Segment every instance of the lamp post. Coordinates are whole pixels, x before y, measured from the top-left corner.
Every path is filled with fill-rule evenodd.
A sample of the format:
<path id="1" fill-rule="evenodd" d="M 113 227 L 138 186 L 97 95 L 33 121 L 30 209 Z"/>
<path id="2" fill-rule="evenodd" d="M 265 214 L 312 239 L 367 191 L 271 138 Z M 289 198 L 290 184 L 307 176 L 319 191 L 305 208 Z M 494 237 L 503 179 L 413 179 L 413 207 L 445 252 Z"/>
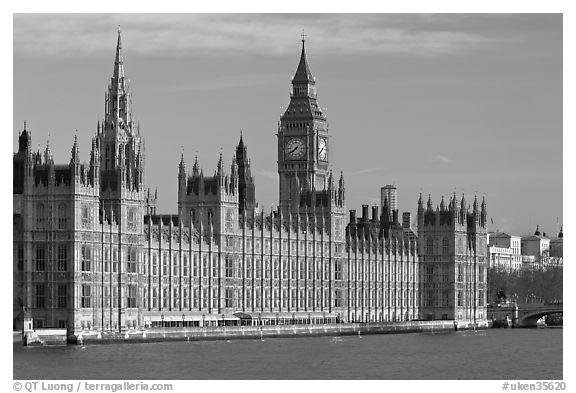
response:
<path id="1" fill-rule="evenodd" d="M 205 325 L 205 314 L 202 314 L 202 326 L 204 329 Z"/>
<path id="2" fill-rule="evenodd" d="M 295 313 L 292 313 L 292 324 L 296 324 L 296 318 Z"/>
<path id="3" fill-rule="evenodd" d="M 222 314 L 222 326 L 225 326 L 225 316 L 226 315 Z"/>
<path id="4" fill-rule="evenodd" d="M 164 329 L 164 314 L 161 314 L 161 325 Z"/>
<path id="5" fill-rule="evenodd" d="M 185 327 L 185 314 L 183 314 L 182 317 L 183 324 L 182 327 Z"/>

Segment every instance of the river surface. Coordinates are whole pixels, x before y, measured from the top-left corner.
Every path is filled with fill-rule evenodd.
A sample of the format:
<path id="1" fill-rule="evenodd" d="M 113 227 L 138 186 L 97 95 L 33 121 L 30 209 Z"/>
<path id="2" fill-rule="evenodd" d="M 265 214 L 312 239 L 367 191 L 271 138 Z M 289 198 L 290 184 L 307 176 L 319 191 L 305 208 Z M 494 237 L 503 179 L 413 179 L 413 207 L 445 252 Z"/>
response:
<path id="1" fill-rule="evenodd" d="M 13 379 L 129 379 L 133 380 L 258 379 L 385 379 L 393 380 L 437 379 L 529 379 L 534 380 L 563 379 L 563 328 L 547 328 L 543 329 L 497 329 L 443 333 L 391 334 L 337 337 L 311 337 L 199 342 L 169 342 L 165 343 L 46 347 L 25 347 L 14 344 Z"/>

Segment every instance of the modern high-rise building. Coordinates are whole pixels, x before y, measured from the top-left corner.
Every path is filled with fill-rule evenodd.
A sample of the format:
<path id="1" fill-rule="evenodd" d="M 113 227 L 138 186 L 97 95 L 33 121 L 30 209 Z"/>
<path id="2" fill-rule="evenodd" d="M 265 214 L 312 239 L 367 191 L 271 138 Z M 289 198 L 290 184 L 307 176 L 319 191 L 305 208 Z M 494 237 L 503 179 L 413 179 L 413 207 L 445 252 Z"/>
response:
<path id="1" fill-rule="evenodd" d="M 381 206 L 383 210 L 386 203 L 391 211 L 398 210 L 397 197 L 397 188 L 393 185 L 387 185 L 383 187 L 382 186 L 380 191 L 381 195 L 380 194 L 381 202 Z"/>
<path id="2" fill-rule="evenodd" d="M 98 124 L 92 141 L 89 164 L 81 164 L 79 146 L 74 139 L 69 163 L 55 165 L 49 145 L 43 153 L 32 151 L 32 135 L 25 125 L 19 136 L 18 152 L 14 154 L 14 324 L 17 328 L 25 314 L 32 317 L 35 327 L 65 327 L 72 338 L 87 330 L 120 330 L 158 326 L 185 326 L 390 321 L 457 318 L 460 324 L 484 320 L 485 260 L 476 250 L 484 231 L 485 209 L 467 216 L 465 205 L 451 213 L 419 212 L 419 236 L 408 236 L 389 207 L 379 217 L 376 205 L 369 220 L 367 205 L 358 220 L 352 210 L 347 224 L 345 201 L 346 189 L 342 172 L 337 179 L 329 168 L 331 140 L 324 115 L 318 105 L 316 85 L 306 57 L 304 39 L 286 113 L 281 116 L 277 131 L 279 187 L 279 208 L 267 213 L 257 206 L 246 141 L 241 136 L 234 156 L 226 164 L 222 154 L 215 160 L 214 176 L 206 176 L 197 159 L 188 172 L 182 155 L 178 170 L 178 214 L 166 215 L 156 213 L 156 195 L 144 187 L 144 139 L 131 115 L 131 98 L 125 72 L 119 31 L 113 73 L 105 98 L 105 116 Z"/>

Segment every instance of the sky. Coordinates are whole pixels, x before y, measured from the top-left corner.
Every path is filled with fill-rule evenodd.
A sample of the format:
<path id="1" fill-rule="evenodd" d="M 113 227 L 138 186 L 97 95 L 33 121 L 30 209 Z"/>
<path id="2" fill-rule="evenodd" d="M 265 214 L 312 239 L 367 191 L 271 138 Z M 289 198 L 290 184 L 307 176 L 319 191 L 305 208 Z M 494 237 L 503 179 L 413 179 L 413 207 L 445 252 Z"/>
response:
<path id="1" fill-rule="evenodd" d="M 56 163 L 68 163 L 75 134 L 78 138 L 82 160 L 88 161 L 91 140 L 104 113 L 104 95 L 113 70 L 117 31 L 121 25 L 125 71 L 131 82 L 134 114 L 146 143 L 146 186 L 159 191 L 158 213 L 176 213 L 178 166 L 182 152 L 189 170 L 196 154 L 205 174 L 213 173 L 221 151 L 229 167 L 242 130 L 255 177 L 257 199 L 266 210 L 278 203 L 278 176 L 276 171 L 277 125 L 283 109 L 289 104 L 290 82 L 299 61 L 302 29 L 306 36 L 307 59 L 317 83 L 318 101 L 329 121 L 330 166 L 336 174 L 343 170 L 347 192 L 346 208 L 361 211 L 361 204 L 379 204 L 379 188 L 389 183 L 397 186 L 399 210 L 416 213 L 418 196 L 431 194 L 434 206 L 455 192 L 471 202 L 475 195 L 486 198 L 490 231 L 500 230 L 519 235 L 533 233 L 537 225 L 552 238 L 563 224 L 563 56 L 562 14 L 15 14 L 13 20 L 13 151 L 17 151 L 17 138 L 25 120 L 35 148 L 44 149 L 48 139 Z"/>

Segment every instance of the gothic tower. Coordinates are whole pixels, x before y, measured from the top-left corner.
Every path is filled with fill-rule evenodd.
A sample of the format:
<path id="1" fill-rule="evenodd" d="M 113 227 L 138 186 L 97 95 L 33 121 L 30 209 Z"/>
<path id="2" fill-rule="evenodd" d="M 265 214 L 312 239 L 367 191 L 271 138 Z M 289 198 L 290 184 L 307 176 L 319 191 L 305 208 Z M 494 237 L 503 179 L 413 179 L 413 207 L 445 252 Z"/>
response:
<path id="1" fill-rule="evenodd" d="M 144 194 L 143 186 L 144 178 L 144 143 L 140 135 L 139 128 L 133 120 L 131 107 L 132 103 L 129 89 L 128 80 L 125 76 L 122 52 L 121 34 L 119 29 L 113 74 L 105 96 L 105 115 L 102 125 L 98 124 L 96 140 L 93 146 L 99 158 L 101 197 L 101 208 L 108 219 L 114 218 L 118 223 L 127 224 L 134 229 L 142 230 L 136 227 L 142 224 L 135 218 L 144 216 L 143 206 Z"/>
<path id="2" fill-rule="evenodd" d="M 254 178 L 252 175 L 250 167 L 250 161 L 247 155 L 247 148 L 244 143 L 242 135 L 241 135 L 239 143 L 236 150 L 236 162 L 238 170 L 238 187 L 239 209 L 239 214 L 241 215 L 245 212 L 247 216 L 251 216 L 256 205 L 255 198 L 255 187 Z"/>
<path id="3" fill-rule="evenodd" d="M 301 56 L 296 72 L 292 80 L 292 90 L 290 96 L 290 104 L 280 119 L 277 136 L 278 140 L 279 205 L 284 214 L 295 211 L 298 207 L 294 204 L 295 194 L 301 191 L 326 190 L 329 173 L 328 168 L 329 153 L 328 148 L 328 127 L 326 118 L 318 105 L 316 95 L 316 83 L 308 64 L 305 51 L 305 41 L 303 37 Z"/>

